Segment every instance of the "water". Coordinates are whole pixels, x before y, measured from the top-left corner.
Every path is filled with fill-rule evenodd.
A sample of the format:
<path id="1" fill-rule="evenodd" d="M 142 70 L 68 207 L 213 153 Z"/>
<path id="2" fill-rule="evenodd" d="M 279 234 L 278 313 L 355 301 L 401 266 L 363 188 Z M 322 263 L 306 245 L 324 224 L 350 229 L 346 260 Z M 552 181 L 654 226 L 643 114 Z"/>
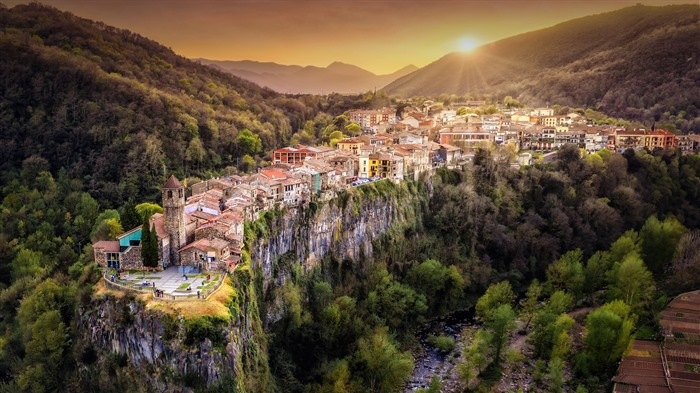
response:
<path id="1" fill-rule="evenodd" d="M 422 350 L 416 357 L 416 363 L 411 377 L 405 388 L 405 393 L 414 392 L 420 388 L 427 388 L 433 375 L 438 375 L 442 382 L 442 392 L 458 391 L 460 387 L 459 377 L 456 371 L 457 364 L 461 361 L 460 357 L 463 347 L 460 336 L 463 330 L 474 323 L 474 309 L 467 309 L 458 311 L 441 318 L 432 321 L 417 334 Z M 455 339 L 456 346 L 451 352 L 444 354 L 429 344 L 427 340 L 431 334 L 436 336 L 444 334 Z"/>

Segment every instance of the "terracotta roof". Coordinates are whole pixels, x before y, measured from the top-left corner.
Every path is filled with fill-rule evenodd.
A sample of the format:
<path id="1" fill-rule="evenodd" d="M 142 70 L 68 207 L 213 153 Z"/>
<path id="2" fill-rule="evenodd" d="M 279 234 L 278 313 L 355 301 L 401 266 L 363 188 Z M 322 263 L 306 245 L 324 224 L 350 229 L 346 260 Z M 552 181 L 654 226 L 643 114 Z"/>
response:
<path id="1" fill-rule="evenodd" d="M 206 251 L 206 247 L 209 246 L 209 241 L 206 239 L 200 239 L 180 249 L 179 252 L 181 252 L 191 248 L 195 248 L 202 251 Z"/>
<path id="2" fill-rule="evenodd" d="M 155 227 L 158 238 L 162 239 L 168 237 L 168 234 L 164 227 L 164 218 L 163 214 L 159 213 L 156 213 L 152 215 L 151 220 L 151 224 Z"/>
<path id="3" fill-rule="evenodd" d="M 173 189 L 182 187 L 180 182 L 178 180 L 174 175 L 171 175 L 165 183 L 163 187 L 165 189 Z"/>
<path id="4" fill-rule="evenodd" d="M 103 240 L 97 242 L 93 244 L 93 249 L 99 249 L 105 252 L 119 252 L 120 250 L 120 245 L 119 241 L 113 241 Z"/>

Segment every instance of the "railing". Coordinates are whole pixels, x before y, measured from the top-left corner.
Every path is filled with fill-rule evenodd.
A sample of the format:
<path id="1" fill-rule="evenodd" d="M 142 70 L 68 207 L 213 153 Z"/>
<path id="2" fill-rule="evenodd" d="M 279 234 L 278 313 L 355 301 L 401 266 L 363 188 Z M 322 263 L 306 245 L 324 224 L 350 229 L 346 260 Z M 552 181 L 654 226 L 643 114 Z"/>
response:
<path id="1" fill-rule="evenodd" d="M 215 292 L 220 288 L 226 276 L 227 272 L 216 272 L 210 274 L 219 276 L 216 283 L 206 290 L 199 293 L 199 297 L 197 294 L 178 295 L 166 294 L 164 293 L 157 297 L 154 288 L 155 287 L 123 284 L 120 279 L 112 281 L 109 275 L 110 270 L 106 269 L 103 273 L 103 276 L 105 284 L 108 288 L 138 294 L 150 294 L 153 299 L 168 301 L 179 301 L 206 300 Z"/>

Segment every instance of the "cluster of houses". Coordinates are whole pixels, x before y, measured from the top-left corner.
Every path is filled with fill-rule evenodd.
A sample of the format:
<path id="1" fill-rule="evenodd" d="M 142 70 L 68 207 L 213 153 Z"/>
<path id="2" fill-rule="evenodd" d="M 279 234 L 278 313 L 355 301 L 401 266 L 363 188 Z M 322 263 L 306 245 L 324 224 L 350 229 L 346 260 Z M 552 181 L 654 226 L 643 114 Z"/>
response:
<path id="1" fill-rule="evenodd" d="M 468 162 L 478 148 L 493 144 L 512 144 L 515 150 L 554 151 L 566 144 L 573 144 L 589 152 L 607 149 L 620 152 L 630 148 L 680 148 L 685 153 L 700 153 L 700 135 L 679 136 L 664 130 L 626 130 L 611 126 L 595 126 L 577 113 L 557 117 L 551 108 L 539 108 L 529 111 L 484 115 L 467 114 L 459 115 L 453 110 L 407 112 L 400 121 L 392 109 L 350 112 L 349 117 L 363 128 L 363 134 L 357 137 L 342 139 L 335 147 L 298 145 L 275 150 L 271 156 L 273 164 L 249 175 L 211 179 L 191 185 L 191 196 L 187 197 L 185 187 L 172 175 L 163 186 L 162 196 L 163 213 L 154 214 L 149 221 L 157 236 L 160 267 L 176 265 L 213 271 L 230 269 L 240 261 L 245 221 L 254 221 L 261 212 L 280 206 L 290 207 L 302 205 L 315 200 L 330 200 L 339 191 L 380 180 L 399 182 L 405 179 L 417 179 L 441 166 L 456 167 Z M 116 240 L 100 241 L 93 244 L 96 262 L 104 268 L 144 269 L 141 257 L 141 240 L 142 230 L 140 226 L 118 236 Z M 522 153 L 514 165 L 527 165 L 531 163 L 532 154 Z"/>
<path id="2" fill-rule="evenodd" d="M 405 132 L 422 136 L 441 145 L 459 147 L 466 160 L 478 149 L 493 144 L 512 144 L 516 151 L 527 150 L 544 153 L 554 151 L 566 144 L 574 144 L 590 153 L 604 149 L 621 152 L 629 148 L 635 149 L 678 148 L 685 154 L 700 154 L 700 135 L 677 135 L 665 130 L 651 129 L 628 130 L 610 125 L 595 126 L 593 121 L 577 113 L 570 113 L 566 115 L 555 115 L 553 108 L 538 108 L 526 110 L 516 110 L 484 115 L 465 113 L 458 115 L 459 111 L 454 109 L 431 106 L 429 101 L 423 108 L 415 108 L 404 113 L 401 119 L 394 115 L 395 110 L 386 108 L 372 111 L 351 111 L 349 117 L 360 124 L 365 133 L 376 134 Z"/>

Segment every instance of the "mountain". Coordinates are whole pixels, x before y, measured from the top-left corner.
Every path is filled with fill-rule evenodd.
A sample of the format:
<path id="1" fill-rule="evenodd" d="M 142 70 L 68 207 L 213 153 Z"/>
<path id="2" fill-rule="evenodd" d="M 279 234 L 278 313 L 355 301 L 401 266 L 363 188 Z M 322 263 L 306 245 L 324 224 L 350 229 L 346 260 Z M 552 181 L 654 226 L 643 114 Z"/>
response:
<path id="1" fill-rule="evenodd" d="M 343 94 L 354 93 L 359 93 L 381 88 L 399 78 L 409 74 L 419 68 L 412 65 L 407 66 L 393 73 L 385 75 L 377 75 L 356 66 L 339 62 L 333 62 L 327 67 L 284 65 L 269 62 L 241 61 L 227 61 L 200 59 L 193 59 L 203 64 L 210 65 L 237 76 L 282 93 L 299 93 L 318 94 L 339 93 Z"/>
<path id="2" fill-rule="evenodd" d="M 507 38 L 478 48 L 472 53 L 451 53 L 424 67 L 389 84 L 384 89 L 388 94 L 407 96 L 451 94 L 500 98 L 510 95 L 534 104 L 557 103 L 563 105 L 593 107 L 612 115 L 649 121 L 657 120 L 665 111 L 686 112 L 686 116 L 696 116 L 700 103 L 700 5 L 679 5 L 656 7 L 638 5 L 611 12 L 571 20 L 552 27 Z M 700 131 L 699 121 L 690 125 Z"/>
<path id="3" fill-rule="evenodd" d="M 244 154 L 256 155 L 257 151 L 247 151 L 236 143 L 240 130 L 249 129 L 261 139 L 259 154 L 280 146 L 309 119 L 316 115 L 316 107 L 258 86 L 250 82 L 179 56 L 166 47 L 134 33 L 81 18 L 54 8 L 33 3 L 9 8 L 0 5 L 0 168 L 4 185 L 25 166 L 32 165 L 56 174 L 63 168 L 69 178 L 80 179 L 91 194 L 101 201 L 117 204 L 130 197 L 158 199 L 160 185 L 171 172 L 179 176 L 202 176 L 205 170 L 218 170 L 240 163 Z"/>

